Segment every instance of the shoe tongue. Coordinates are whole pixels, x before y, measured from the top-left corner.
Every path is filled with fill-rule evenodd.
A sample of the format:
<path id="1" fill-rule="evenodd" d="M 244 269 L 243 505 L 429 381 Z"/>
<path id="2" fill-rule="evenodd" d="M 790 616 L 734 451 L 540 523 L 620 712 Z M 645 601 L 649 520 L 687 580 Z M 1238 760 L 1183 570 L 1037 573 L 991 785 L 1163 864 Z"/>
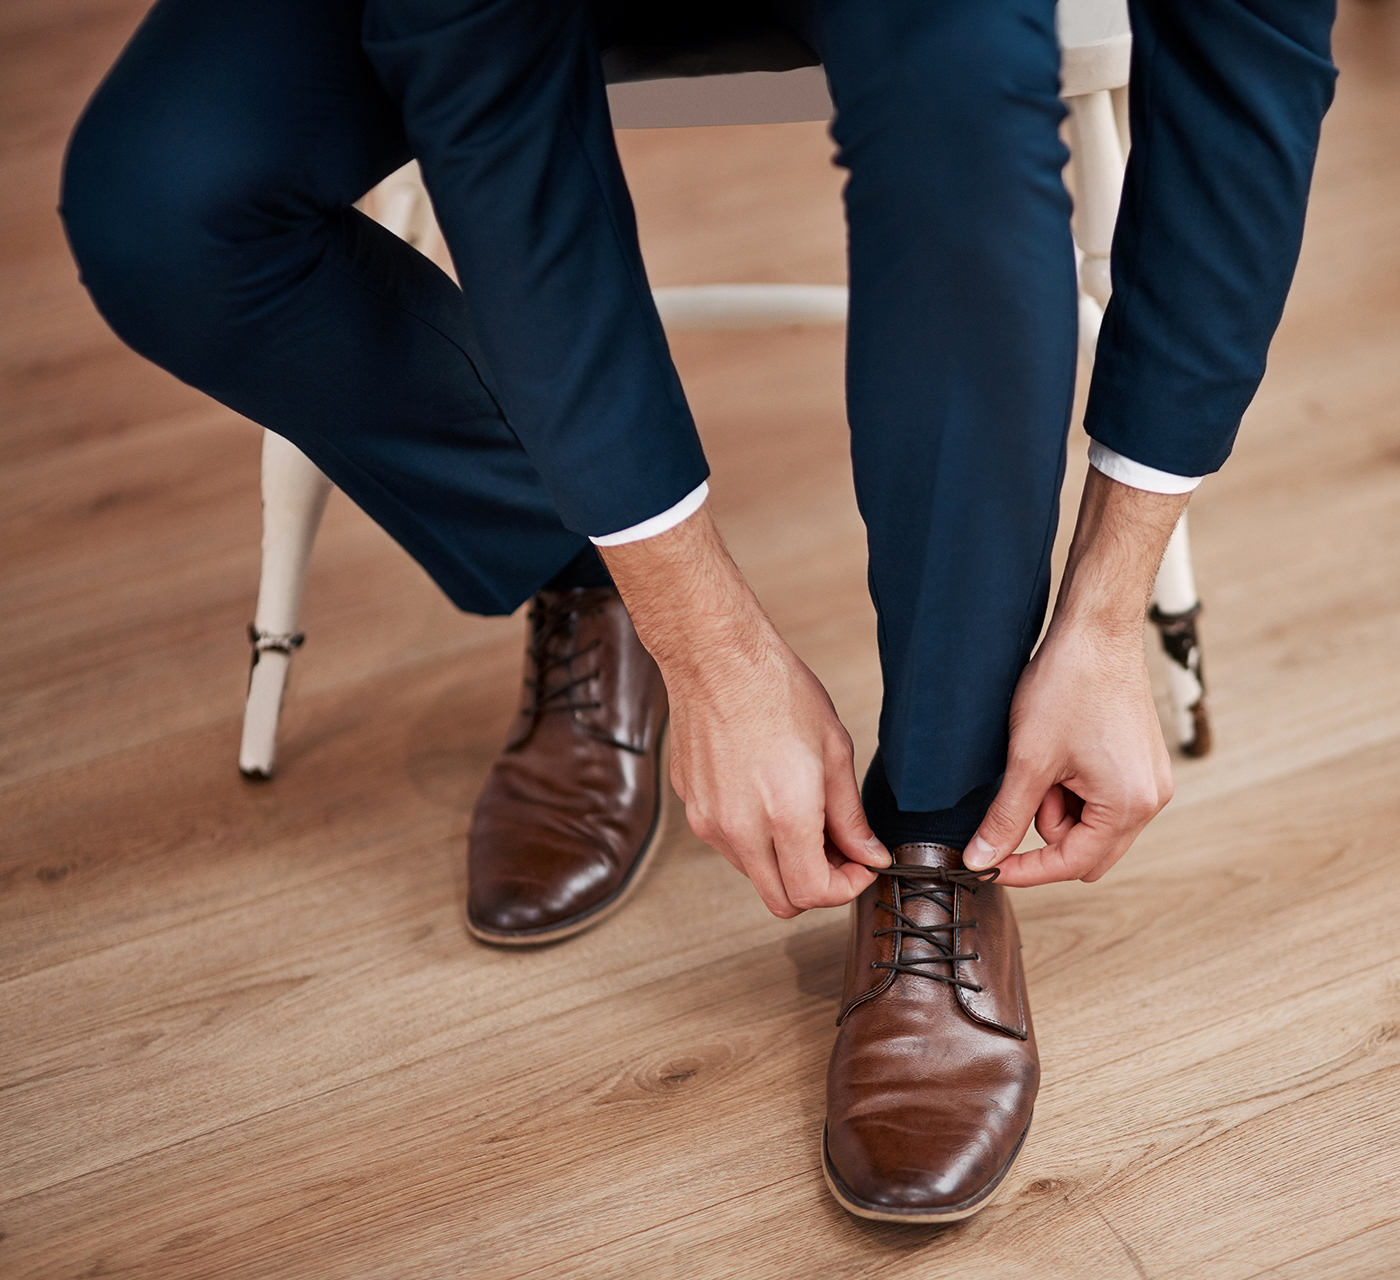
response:
<path id="1" fill-rule="evenodd" d="M 963 869 L 962 852 L 950 846 L 933 843 L 907 843 L 895 847 L 892 851 L 893 860 L 895 864 L 947 869 Z"/>

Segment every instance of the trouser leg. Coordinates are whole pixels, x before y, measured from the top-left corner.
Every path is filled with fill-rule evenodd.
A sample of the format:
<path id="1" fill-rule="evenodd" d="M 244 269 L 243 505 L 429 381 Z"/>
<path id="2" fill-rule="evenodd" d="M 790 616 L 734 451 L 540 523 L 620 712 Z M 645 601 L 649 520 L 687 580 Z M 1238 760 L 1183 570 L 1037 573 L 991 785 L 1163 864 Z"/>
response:
<path id="1" fill-rule="evenodd" d="M 162 0 L 92 101 L 74 137 L 65 171 L 63 211 L 75 256 L 98 307 L 125 341 L 178 376 L 292 440 L 416 558 L 459 606 L 483 613 L 509 611 L 588 546 L 566 527 L 504 404 L 477 336 L 492 317 L 471 314 L 459 289 L 427 260 L 350 208 L 353 200 L 412 154 L 397 105 L 385 93 L 361 46 L 362 6 L 355 0 Z M 528 183 L 512 184 L 509 159 L 501 160 L 501 218 L 518 216 L 506 195 L 529 200 Z M 590 362 L 597 350 L 556 352 L 559 365 Z M 616 238 L 610 219 L 600 215 L 592 232 Z M 487 296 L 482 307 L 509 308 L 514 302 Z"/>
<path id="2" fill-rule="evenodd" d="M 506 416 L 528 448 L 567 526 L 595 536 L 625 528 L 666 510 L 698 486 L 708 471 L 645 279 L 629 197 L 616 152 L 599 58 L 586 0 L 366 0 L 364 45 L 385 87 L 400 107 L 411 145 L 420 162 Z"/>
<path id="3" fill-rule="evenodd" d="M 787 9 L 824 60 L 837 109 L 833 131 L 850 178 L 845 192 L 850 242 L 850 308 L 847 387 L 856 491 L 868 532 L 871 592 L 877 609 L 884 690 L 877 769 L 901 811 L 947 811 L 968 795 L 973 808 L 1004 768 L 1009 700 L 1043 621 L 1075 366 L 1075 275 L 1058 124 L 1062 118 L 1052 0 L 944 0 L 810 0 Z"/>
<path id="4" fill-rule="evenodd" d="M 1177 474 L 1201 475 L 1218 469 L 1230 452 L 1242 416 L 1257 389 L 1297 262 L 1321 120 L 1331 101 L 1335 75 L 1329 52 L 1334 0 L 1130 0 L 1134 45 L 1130 100 L 1132 143 L 1112 258 L 1113 292 L 1100 337 L 1085 425 L 1093 437 L 1136 461 Z"/>

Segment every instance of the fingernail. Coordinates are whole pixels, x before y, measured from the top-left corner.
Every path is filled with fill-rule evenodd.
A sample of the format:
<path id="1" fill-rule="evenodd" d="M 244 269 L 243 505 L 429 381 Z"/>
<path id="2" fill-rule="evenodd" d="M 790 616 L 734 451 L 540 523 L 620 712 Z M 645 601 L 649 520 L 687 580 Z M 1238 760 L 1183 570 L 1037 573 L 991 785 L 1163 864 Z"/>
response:
<path id="1" fill-rule="evenodd" d="M 866 848 L 877 860 L 879 865 L 887 867 L 893 864 L 893 858 L 880 840 L 873 835 L 866 843 Z"/>
<path id="2" fill-rule="evenodd" d="M 989 867 L 995 863 L 998 857 L 998 851 L 979 835 L 976 835 L 964 851 L 964 865 L 973 870 L 980 870 Z"/>

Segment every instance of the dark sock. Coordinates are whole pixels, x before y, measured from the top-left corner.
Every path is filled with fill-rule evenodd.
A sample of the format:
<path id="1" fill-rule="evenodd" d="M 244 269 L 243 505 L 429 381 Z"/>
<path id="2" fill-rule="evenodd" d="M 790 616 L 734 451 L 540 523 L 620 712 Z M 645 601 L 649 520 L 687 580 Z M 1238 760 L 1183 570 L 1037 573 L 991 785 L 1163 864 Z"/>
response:
<path id="1" fill-rule="evenodd" d="M 891 851 L 903 843 L 937 843 L 961 849 L 971 840 L 991 804 L 999 785 L 999 778 L 973 789 L 952 808 L 930 811 L 910 811 L 900 810 L 884 769 L 881 753 L 877 750 L 863 783 L 862 798 L 867 818 L 874 833 Z"/>
<path id="2" fill-rule="evenodd" d="M 551 591 L 584 588 L 608 588 L 614 585 L 610 574 L 595 547 L 590 543 L 548 581 L 542 589 Z"/>

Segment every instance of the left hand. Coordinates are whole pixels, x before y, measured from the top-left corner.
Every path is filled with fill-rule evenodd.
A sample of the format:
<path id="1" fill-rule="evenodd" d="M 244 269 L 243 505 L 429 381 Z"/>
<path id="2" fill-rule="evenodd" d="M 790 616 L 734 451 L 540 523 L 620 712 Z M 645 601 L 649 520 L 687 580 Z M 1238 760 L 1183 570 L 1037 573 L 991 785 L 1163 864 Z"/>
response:
<path id="1" fill-rule="evenodd" d="M 1145 661 L 1143 630 L 1148 600 L 1168 540 L 1186 506 L 1187 495 L 1165 495 L 1129 488 L 1090 468 L 1074 534 L 1048 634 L 1018 682 L 1010 712 L 1008 766 L 999 792 L 963 857 L 972 870 L 1000 865 L 999 884 L 1026 886 L 1073 879 L 1096 881 L 1123 856 L 1140 832 L 1171 798 L 1173 787 L 1169 759 L 1154 706 Z M 1033 821 L 1047 845 L 1021 854 L 1014 853 Z"/>
<path id="2" fill-rule="evenodd" d="M 1007 770 L 999 792 L 964 858 L 969 867 L 1000 865 L 999 884 L 1020 887 L 1065 880 L 1097 881 L 1123 856 L 1146 825 L 1168 803 L 1173 791 L 1170 763 L 1150 689 L 1140 627 L 1125 635 L 1068 625 L 1050 633 L 1020 679 L 1012 702 Z M 1046 846 L 1014 855 L 1033 821 Z"/>

